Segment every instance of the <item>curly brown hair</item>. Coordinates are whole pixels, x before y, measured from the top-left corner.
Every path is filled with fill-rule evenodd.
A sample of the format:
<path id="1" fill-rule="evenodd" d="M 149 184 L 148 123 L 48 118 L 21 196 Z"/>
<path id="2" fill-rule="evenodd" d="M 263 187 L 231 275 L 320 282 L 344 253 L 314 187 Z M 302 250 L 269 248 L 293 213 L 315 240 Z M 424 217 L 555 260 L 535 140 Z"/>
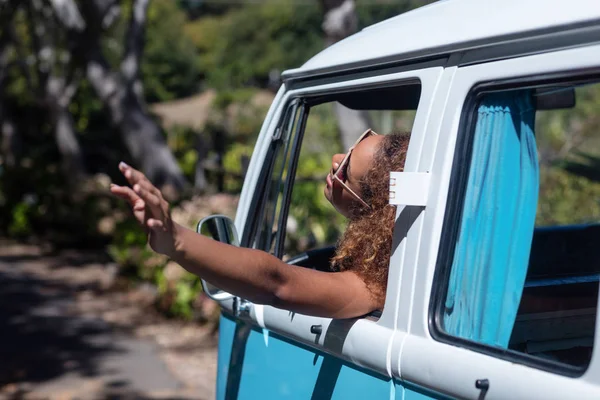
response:
<path id="1" fill-rule="evenodd" d="M 363 208 L 354 210 L 344 233 L 340 239 L 334 256 L 331 261 L 332 269 L 340 271 L 350 270 L 357 273 L 365 282 L 377 304 L 383 304 L 386 290 L 396 207 L 389 204 L 389 181 L 390 171 L 401 171 L 404 166 L 409 140 L 409 133 L 394 133 L 385 136 L 379 145 L 369 169 L 360 183 L 362 198 L 371 205 L 371 209 Z"/>

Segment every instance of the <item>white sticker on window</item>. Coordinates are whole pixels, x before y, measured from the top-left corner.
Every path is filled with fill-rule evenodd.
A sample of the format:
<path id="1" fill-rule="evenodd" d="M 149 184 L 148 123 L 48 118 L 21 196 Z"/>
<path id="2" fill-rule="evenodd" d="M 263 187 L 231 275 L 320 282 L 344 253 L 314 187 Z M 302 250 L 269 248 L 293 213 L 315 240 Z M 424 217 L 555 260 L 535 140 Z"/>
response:
<path id="1" fill-rule="evenodd" d="M 393 205 L 420 206 L 425 206 L 427 202 L 431 175 L 427 172 L 390 172 L 390 182 L 389 203 Z"/>

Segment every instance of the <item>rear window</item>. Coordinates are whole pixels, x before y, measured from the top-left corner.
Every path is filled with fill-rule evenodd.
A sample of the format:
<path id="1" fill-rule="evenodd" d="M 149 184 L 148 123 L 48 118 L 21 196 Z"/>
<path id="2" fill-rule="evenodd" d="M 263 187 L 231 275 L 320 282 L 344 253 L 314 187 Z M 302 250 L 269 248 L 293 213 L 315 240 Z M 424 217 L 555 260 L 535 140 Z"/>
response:
<path id="1" fill-rule="evenodd" d="M 489 90 L 477 93 L 469 111 L 465 143 L 469 162 L 463 166 L 462 178 L 455 179 L 460 200 L 452 206 L 457 216 L 445 237 L 451 242 L 451 256 L 439 263 L 442 294 L 436 306 L 436 326 L 447 339 L 477 350 L 534 364 L 542 368 L 574 374 L 582 373 L 591 361 L 597 307 L 600 270 L 600 111 L 600 84 L 593 81 L 563 82 L 503 90 Z"/>

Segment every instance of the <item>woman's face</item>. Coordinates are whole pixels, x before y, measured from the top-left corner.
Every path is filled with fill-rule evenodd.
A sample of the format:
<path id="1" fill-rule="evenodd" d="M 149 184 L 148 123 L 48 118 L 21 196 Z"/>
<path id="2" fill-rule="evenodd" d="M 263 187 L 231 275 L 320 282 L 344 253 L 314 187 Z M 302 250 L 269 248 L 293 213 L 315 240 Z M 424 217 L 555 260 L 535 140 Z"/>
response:
<path id="1" fill-rule="evenodd" d="M 366 138 L 357 144 L 352 152 L 348 161 L 344 180 L 346 185 L 362 198 L 362 194 L 360 188 L 360 182 L 367 172 L 370 166 L 371 162 L 380 142 L 384 136 L 382 135 L 375 135 Z M 328 174 L 324 191 L 325 196 L 329 202 L 333 205 L 336 210 L 349 219 L 353 207 L 360 206 L 360 202 L 338 182 L 332 179 L 332 175 Z M 332 158 L 332 170 L 336 172 L 346 154 L 335 154 Z"/>

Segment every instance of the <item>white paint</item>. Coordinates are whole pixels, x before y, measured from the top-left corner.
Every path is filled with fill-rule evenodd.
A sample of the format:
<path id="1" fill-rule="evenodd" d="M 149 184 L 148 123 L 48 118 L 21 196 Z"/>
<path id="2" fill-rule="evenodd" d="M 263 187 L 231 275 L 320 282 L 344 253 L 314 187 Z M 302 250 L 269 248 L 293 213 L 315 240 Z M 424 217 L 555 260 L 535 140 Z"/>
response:
<path id="1" fill-rule="evenodd" d="M 390 175 L 389 203 L 393 205 L 418 206 L 425 206 L 427 203 L 430 181 L 430 174 L 426 172 L 391 172 Z"/>
<path id="2" fill-rule="evenodd" d="M 250 161 L 242 189 L 238 206 L 236 212 L 235 223 L 240 239 L 250 210 L 250 206 L 267 151 L 271 140 L 272 134 L 279 120 L 285 103 L 284 96 L 286 89 L 285 85 L 281 85 L 266 116 L 258 136 Z"/>
<path id="3" fill-rule="evenodd" d="M 260 304 L 255 304 L 253 307 L 252 311 L 254 314 L 254 321 L 255 319 L 257 325 L 262 328 L 264 329 L 265 325 L 264 320 L 264 306 Z"/>
<path id="4" fill-rule="evenodd" d="M 412 132 L 404 172 L 391 174 L 396 181 L 394 200 L 398 206 L 385 307 L 380 320 L 360 319 L 346 326 L 332 319 L 302 315 L 271 307 L 255 306 L 249 318 L 262 328 L 266 347 L 270 330 L 361 366 L 402 381 L 408 381 L 458 398 L 477 399 L 480 393 L 474 386 L 475 379 L 486 378 L 492 383 L 485 399 L 529 398 L 562 399 L 565 392 L 577 399 L 600 398 L 600 346 L 595 346 L 592 361 L 585 375 L 580 378 L 569 378 L 513 363 L 434 340 L 429 331 L 429 306 L 460 120 L 464 102 L 473 86 L 480 82 L 600 67 L 600 45 L 578 43 L 579 48 L 552 51 L 559 46 L 534 41 L 544 28 L 558 37 L 563 33 L 594 22 L 600 28 L 600 8 L 596 0 L 574 0 L 567 3 L 556 0 L 540 1 L 447 0 L 430 5 L 381 23 L 328 48 L 300 68 L 284 73 L 287 78 L 326 70 L 333 73 L 328 83 L 287 91 L 282 85 L 265 120 L 253 154 L 236 216 L 236 227 L 241 234 L 251 211 L 250 204 L 273 132 L 289 101 L 293 98 L 395 84 L 417 78 L 422 84 L 421 97 Z M 346 81 L 334 75 L 359 63 L 374 64 L 392 56 L 397 60 L 410 59 L 415 55 L 445 54 L 434 65 L 422 63 L 403 67 L 402 71 Z M 505 60 L 461 66 L 463 61 L 478 59 L 484 45 L 506 43 L 508 37 L 535 48 L 528 57 L 516 52 Z M 322 325 L 322 335 L 316 335 L 310 332 L 311 325 Z M 227 300 L 221 306 L 231 311 L 233 301 Z M 597 319 L 596 344 L 600 338 L 600 319 Z M 391 381 L 390 396 L 396 395 Z"/>
<path id="5" fill-rule="evenodd" d="M 336 326 L 329 330 L 332 319 L 302 315 L 268 306 L 255 305 L 251 313 L 251 319 L 257 325 L 345 359 L 388 376 L 391 372 L 389 355 L 393 336 L 398 336 L 394 331 L 398 310 L 399 279 L 402 265 L 398 261 L 402 259 L 393 256 L 391 260 L 390 279 L 388 286 L 388 294 L 382 316 L 378 321 L 367 319 L 358 320 L 344 335 L 343 345 L 336 346 L 330 339 L 325 346 L 326 334 L 330 337 L 342 334 Z M 263 160 L 270 144 L 270 139 L 279 120 L 284 114 L 284 106 L 293 98 L 329 93 L 340 90 L 357 90 L 367 87 L 371 88 L 378 85 L 400 85 L 403 81 L 413 85 L 416 78 L 421 82 L 421 97 L 412 132 L 405 170 L 417 169 L 420 148 L 424 140 L 424 131 L 428 125 L 430 110 L 438 80 L 443 70 L 441 67 L 429 67 L 430 64 L 423 64 L 423 68 L 407 72 L 401 72 L 343 82 L 337 82 L 290 91 L 284 94 L 280 91 L 270 111 L 257 142 L 244 186 L 236 217 L 236 227 L 240 233 L 250 211 L 251 197 L 256 186 Z M 310 331 L 311 325 L 322 325 L 323 333 L 318 340 Z M 364 337 L 378 338 L 365 347 Z M 420 228 L 419 223 L 412 227 L 405 227 L 417 233 Z M 401 244 L 395 247 L 400 251 L 405 246 Z"/>
<path id="6" fill-rule="evenodd" d="M 412 303 L 408 303 L 411 317 L 407 336 L 396 347 L 401 347 L 402 379 L 460 398 L 477 399 L 480 391 L 474 388 L 475 379 L 486 378 L 490 380 L 490 389 L 485 399 L 522 399 L 529 398 L 562 399 L 567 392 L 570 398 L 584 399 L 600 397 L 600 346 L 595 347 L 591 364 L 587 372 L 580 378 L 569 378 L 522 365 L 436 341 L 431 335 L 429 325 L 429 313 L 430 299 L 454 158 L 454 154 L 459 125 L 465 100 L 476 83 L 528 76 L 538 79 L 544 75 L 563 71 L 567 74 L 600 66 L 600 45 L 585 47 L 505 60 L 459 68 L 453 74 L 449 91 L 434 109 L 442 117 L 439 129 L 427 131 L 433 136 L 426 139 L 426 143 L 435 143 L 435 153 L 432 158 L 430 190 L 424 216 L 420 255 L 412 268 L 405 268 L 402 278 L 402 292 L 413 298 Z M 600 337 L 600 327 L 596 332 L 596 344 Z"/>
<path id="7" fill-rule="evenodd" d="M 600 21 L 600 7 L 597 0 L 572 0 L 567 2 L 560 0 L 505 0 L 501 1 L 481 0 L 449 0 L 424 6 L 371 26 L 329 47 L 306 62 L 302 67 L 286 71 L 283 75 L 285 79 L 301 74 L 313 73 L 323 70 L 335 68 L 342 69 L 352 65 L 393 58 L 399 60 L 476 49 L 491 43 L 504 42 L 522 37 L 530 37 L 539 32 L 551 28 L 559 30 Z"/>

